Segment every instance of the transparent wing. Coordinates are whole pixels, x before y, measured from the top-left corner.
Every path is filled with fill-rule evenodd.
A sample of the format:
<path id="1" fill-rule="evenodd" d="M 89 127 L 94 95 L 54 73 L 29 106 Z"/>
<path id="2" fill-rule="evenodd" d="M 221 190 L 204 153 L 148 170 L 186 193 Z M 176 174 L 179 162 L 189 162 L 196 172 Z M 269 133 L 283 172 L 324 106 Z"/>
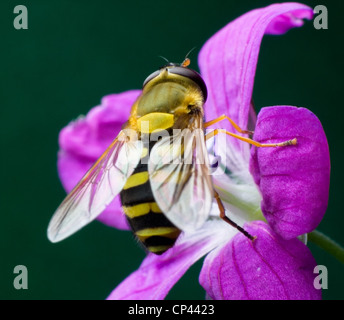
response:
<path id="1" fill-rule="evenodd" d="M 130 141 L 126 141 L 126 136 L 122 130 L 118 136 L 98 160 L 85 175 L 71 192 L 67 196 L 55 212 L 48 226 L 48 237 L 50 241 L 57 242 L 62 240 L 75 232 L 96 218 L 106 207 L 122 189 L 127 179 L 132 173 L 139 162 L 142 151 L 142 144 L 140 140 Z"/>
<path id="2" fill-rule="evenodd" d="M 204 132 L 200 129 L 191 130 L 186 129 L 176 134 L 171 137 L 167 136 L 158 141 L 151 150 L 148 168 L 153 195 L 158 205 L 169 220 L 179 228 L 184 231 L 194 230 L 202 226 L 209 215 L 211 208 L 213 196 L 213 187 L 210 175 L 208 155 L 204 139 Z"/>

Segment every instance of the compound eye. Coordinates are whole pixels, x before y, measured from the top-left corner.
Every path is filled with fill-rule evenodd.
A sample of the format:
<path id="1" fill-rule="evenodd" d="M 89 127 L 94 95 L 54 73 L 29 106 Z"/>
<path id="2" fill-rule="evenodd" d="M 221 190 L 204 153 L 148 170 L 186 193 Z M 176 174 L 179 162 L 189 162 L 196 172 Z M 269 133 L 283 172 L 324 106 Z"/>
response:
<path id="1" fill-rule="evenodd" d="M 160 70 L 158 70 L 154 72 L 148 76 L 145 80 L 143 84 L 143 86 L 144 88 L 146 84 L 150 81 L 156 77 L 160 74 Z"/>
<path id="2" fill-rule="evenodd" d="M 148 82 L 149 82 L 158 76 L 163 69 L 168 69 L 168 73 L 179 75 L 188 78 L 193 81 L 198 85 L 202 92 L 203 93 L 204 101 L 205 102 L 207 98 L 207 89 L 205 83 L 200 74 L 199 74 L 195 71 L 186 67 L 180 66 L 171 63 L 154 72 L 146 78 L 143 84 L 144 88 Z"/>
<path id="3" fill-rule="evenodd" d="M 170 68 L 169 71 L 170 73 L 175 74 L 186 77 L 190 79 L 196 83 L 200 88 L 202 92 L 204 97 L 204 101 L 206 101 L 207 97 L 207 88 L 205 83 L 200 74 L 193 70 L 185 67 L 175 66 L 177 67 Z"/>

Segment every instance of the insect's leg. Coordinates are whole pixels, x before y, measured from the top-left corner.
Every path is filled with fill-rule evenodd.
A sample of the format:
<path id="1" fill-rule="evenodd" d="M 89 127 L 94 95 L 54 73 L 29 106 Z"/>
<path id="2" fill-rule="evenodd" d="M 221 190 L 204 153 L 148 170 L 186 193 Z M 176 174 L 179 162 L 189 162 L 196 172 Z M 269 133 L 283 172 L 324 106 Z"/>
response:
<path id="1" fill-rule="evenodd" d="M 297 143 L 297 139 L 295 138 L 291 140 L 283 141 L 285 142 L 266 144 L 260 143 L 256 141 L 249 138 L 243 137 L 239 135 L 229 132 L 223 129 L 214 129 L 214 131 L 210 132 L 209 133 L 205 135 L 205 140 L 206 140 L 218 134 L 219 133 L 225 133 L 228 135 L 248 143 L 257 147 L 280 147 L 292 145 L 296 145 Z"/>
<path id="2" fill-rule="evenodd" d="M 225 115 L 223 115 L 219 117 L 210 121 L 204 123 L 204 127 L 206 128 L 225 119 L 229 121 L 235 129 L 237 131 L 240 133 L 247 134 L 251 134 L 251 136 L 254 132 L 253 131 L 245 130 L 241 129 L 232 119 Z"/>
<path id="3" fill-rule="evenodd" d="M 217 202 L 220 213 L 220 218 L 222 219 L 229 224 L 245 235 L 245 236 L 251 240 L 252 240 L 256 239 L 241 227 L 227 217 L 225 213 L 225 209 L 221 200 L 217 192 L 214 189 L 214 196 Z"/>

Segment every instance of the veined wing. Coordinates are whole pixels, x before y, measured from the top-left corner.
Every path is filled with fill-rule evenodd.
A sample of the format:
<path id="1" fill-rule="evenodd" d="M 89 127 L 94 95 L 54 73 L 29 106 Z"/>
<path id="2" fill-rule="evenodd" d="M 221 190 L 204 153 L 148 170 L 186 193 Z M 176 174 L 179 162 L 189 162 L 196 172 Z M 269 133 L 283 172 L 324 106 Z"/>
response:
<path id="1" fill-rule="evenodd" d="M 140 140 L 127 141 L 125 132 L 121 131 L 117 137 L 103 154 L 68 195 L 57 209 L 54 214 L 48 226 L 48 237 L 50 241 L 57 242 L 62 240 L 75 232 L 96 218 L 106 207 L 122 189 L 128 177 L 132 174 L 140 159 L 142 151 L 142 144 Z"/>
<path id="2" fill-rule="evenodd" d="M 204 133 L 202 129 L 185 129 L 170 137 L 168 136 L 163 138 L 155 144 L 151 151 L 148 167 L 151 186 L 155 200 L 162 211 L 170 221 L 183 231 L 193 230 L 201 227 L 209 215 L 211 208 L 213 196 L 213 188 L 209 170 L 209 164 L 208 155 L 204 139 Z"/>

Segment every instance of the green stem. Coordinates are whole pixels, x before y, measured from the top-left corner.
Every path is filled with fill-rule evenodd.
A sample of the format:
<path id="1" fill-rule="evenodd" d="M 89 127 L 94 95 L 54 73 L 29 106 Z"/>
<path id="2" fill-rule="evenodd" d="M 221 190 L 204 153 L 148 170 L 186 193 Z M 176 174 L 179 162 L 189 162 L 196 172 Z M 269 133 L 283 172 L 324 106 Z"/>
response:
<path id="1" fill-rule="evenodd" d="M 338 260 L 342 263 L 344 264 L 344 248 L 324 234 L 316 230 L 314 230 L 314 231 L 308 234 L 308 239 L 315 244 L 332 255 Z"/>

